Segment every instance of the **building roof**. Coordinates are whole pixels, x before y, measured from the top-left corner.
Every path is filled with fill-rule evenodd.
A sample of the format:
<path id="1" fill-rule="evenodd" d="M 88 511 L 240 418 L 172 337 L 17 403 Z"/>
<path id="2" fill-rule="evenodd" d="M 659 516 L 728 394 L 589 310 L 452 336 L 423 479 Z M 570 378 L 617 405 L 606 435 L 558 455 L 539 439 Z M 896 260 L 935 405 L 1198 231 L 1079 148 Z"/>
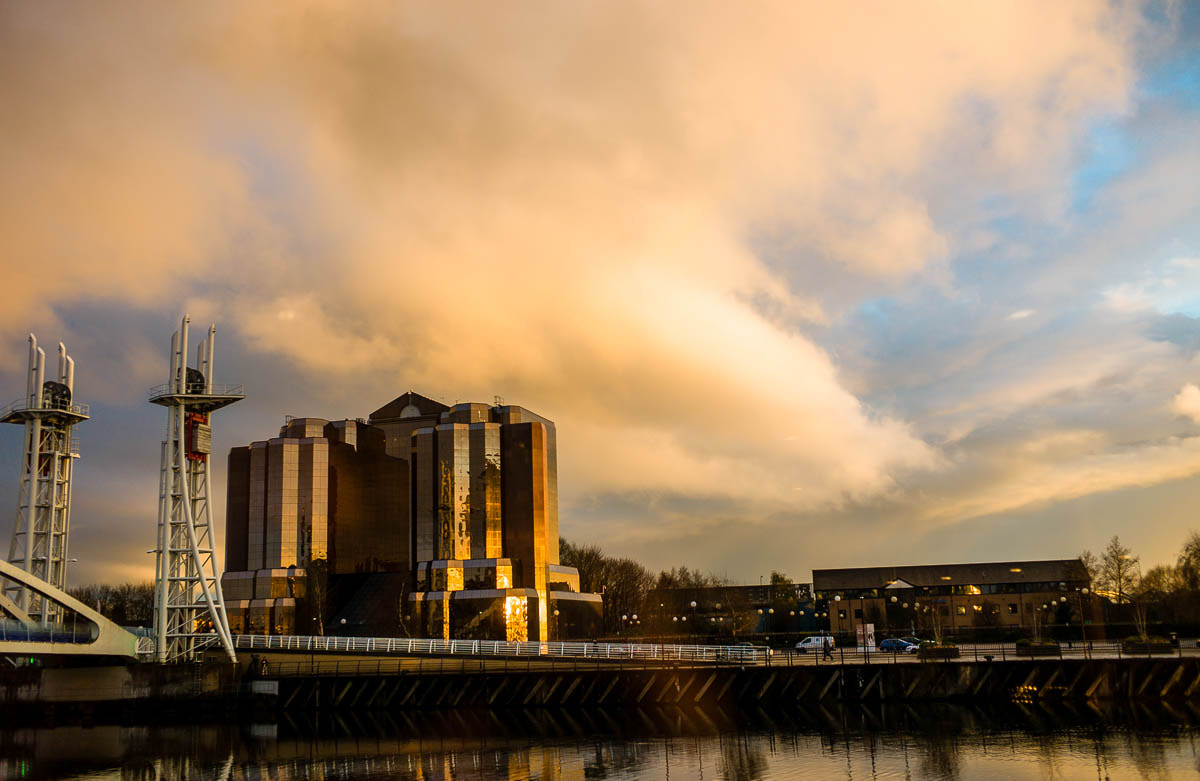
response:
<path id="1" fill-rule="evenodd" d="M 382 421 L 415 417 L 410 409 L 409 414 L 404 414 L 407 408 L 412 407 L 422 416 L 437 416 L 451 407 L 416 393 L 410 390 L 370 414 L 369 422 L 374 424 Z"/>
<path id="2" fill-rule="evenodd" d="M 813 570 L 813 589 L 817 592 L 883 588 L 900 579 L 915 587 L 955 585 L 977 585 L 1007 583 L 1066 582 L 1087 582 L 1089 578 L 1080 558 L 1060 560 L 1026 561 L 854 568 Z"/>

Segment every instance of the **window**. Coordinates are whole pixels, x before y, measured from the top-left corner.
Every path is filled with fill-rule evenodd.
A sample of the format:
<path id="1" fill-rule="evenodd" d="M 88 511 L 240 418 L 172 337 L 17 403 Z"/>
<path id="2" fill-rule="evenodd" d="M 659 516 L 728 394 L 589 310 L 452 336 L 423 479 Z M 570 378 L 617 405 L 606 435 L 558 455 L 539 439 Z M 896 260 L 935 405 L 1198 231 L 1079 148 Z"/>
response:
<path id="1" fill-rule="evenodd" d="M 959 605 L 956 609 L 957 614 L 960 616 L 966 616 L 966 606 Z"/>
<path id="2" fill-rule="evenodd" d="M 838 618 L 841 620 L 845 620 L 847 617 L 847 611 L 844 609 L 838 609 Z"/>
<path id="3" fill-rule="evenodd" d="M 1019 605 L 1016 603 L 1009 603 L 1007 607 L 1008 607 L 1008 612 L 1010 615 L 1014 615 L 1018 614 L 1019 610 Z"/>
<path id="4" fill-rule="evenodd" d="M 854 614 L 856 619 L 863 619 L 863 610 L 860 608 L 854 610 Z"/>
<path id="5" fill-rule="evenodd" d="M 949 615 L 949 608 L 944 605 L 940 605 L 938 608 L 939 615 L 946 617 Z"/>

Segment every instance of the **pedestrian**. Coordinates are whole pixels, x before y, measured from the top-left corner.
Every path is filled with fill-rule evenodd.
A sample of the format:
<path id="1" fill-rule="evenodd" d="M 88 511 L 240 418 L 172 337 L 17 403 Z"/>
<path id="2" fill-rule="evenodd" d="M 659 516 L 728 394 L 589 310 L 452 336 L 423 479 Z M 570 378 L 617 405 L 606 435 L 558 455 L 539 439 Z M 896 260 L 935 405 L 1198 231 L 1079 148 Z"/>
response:
<path id="1" fill-rule="evenodd" d="M 822 645 L 823 651 L 823 659 L 829 660 L 833 660 L 833 641 L 832 637 L 825 637 Z"/>

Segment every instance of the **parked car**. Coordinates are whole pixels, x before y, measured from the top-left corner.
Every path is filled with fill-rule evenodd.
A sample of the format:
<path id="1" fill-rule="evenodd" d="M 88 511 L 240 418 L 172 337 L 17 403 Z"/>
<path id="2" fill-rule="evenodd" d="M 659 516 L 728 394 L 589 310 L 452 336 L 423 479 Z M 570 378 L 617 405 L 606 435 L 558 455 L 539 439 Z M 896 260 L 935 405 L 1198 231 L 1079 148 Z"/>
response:
<path id="1" fill-rule="evenodd" d="M 878 647 L 880 651 L 884 652 L 901 653 L 916 653 L 919 647 L 900 638 L 889 638 L 880 642 Z"/>
<path id="2" fill-rule="evenodd" d="M 832 636 L 811 636 L 801 640 L 795 644 L 794 648 L 798 653 L 819 652 L 826 647 L 832 649 L 834 645 L 834 640 Z"/>
<path id="3" fill-rule="evenodd" d="M 905 636 L 900 638 L 902 640 L 908 643 L 920 647 L 922 640 L 914 636 Z"/>

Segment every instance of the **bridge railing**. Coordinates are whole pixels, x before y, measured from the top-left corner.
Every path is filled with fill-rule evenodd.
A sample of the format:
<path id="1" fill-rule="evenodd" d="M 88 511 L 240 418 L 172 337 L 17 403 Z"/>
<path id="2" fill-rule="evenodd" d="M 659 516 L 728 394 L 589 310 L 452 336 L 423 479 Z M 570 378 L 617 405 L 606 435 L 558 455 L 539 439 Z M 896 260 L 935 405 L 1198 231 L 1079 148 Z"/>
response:
<path id="1" fill-rule="evenodd" d="M 724 662 L 759 664 L 767 662 L 771 652 L 766 647 L 743 645 L 726 646 L 642 644 L 636 643 L 597 643 L 584 641 L 530 642 L 471 640 L 448 640 L 413 638 L 369 638 L 363 637 L 260 635 L 235 635 L 235 648 L 239 650 L 263 650 L 412 655 L 489 656 L 494 657 L 541 657 L 583 659 Z"/>
<path id="2" fill-rule="evenodd" d="M 31 642 L 87 644 L 94 642 L 98 636 L 98 627 L 91 623 L 48 624 L 44 625 L 36 623 L 29 624 L 19 621 L 3 619 L 0 623 L 0 642 Z"/>

